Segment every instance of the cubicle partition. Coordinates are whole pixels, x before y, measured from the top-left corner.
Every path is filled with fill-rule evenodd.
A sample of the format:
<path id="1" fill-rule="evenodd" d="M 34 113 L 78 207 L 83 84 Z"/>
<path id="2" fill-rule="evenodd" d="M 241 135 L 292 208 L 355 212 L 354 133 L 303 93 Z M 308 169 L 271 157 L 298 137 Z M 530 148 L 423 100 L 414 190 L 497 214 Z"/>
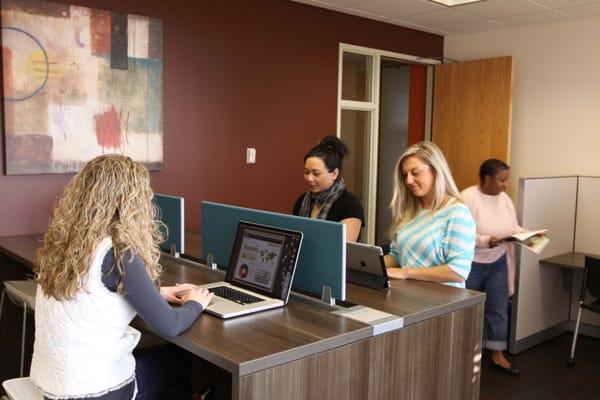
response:
<path id="1" fill-rule="evenodd" d="M 600 177 L 582 177 L 578 177 L 578 184 L 576 218 L 576 226 L 574 247 L 574 251 L 578 252 L 600 254 Z"/>
<path id="2" fill-rule="evenodd" d="M 175 256 L 185 253 L 185 238 L 184 233 L 185 229 L 184 198 L 165 194 L 155 193 L 153 200 L 159 211 L 158 219 L 163 223 L 166 228 L 165 236 L 166 240 L 161 245 L 161 250 Z"/>
<path id="3" fill-rule="evenodd" d="M 581 274 L 543 261 L 553 257 L 580 252 L 600 254 L 600 210 L 596 205 L 600 196 L 600 178 L 596 177 L 566 176 L 567 177 L 525 178 L 520 180 L 519 199 L 519 219 L 521 226 L 531 230 L 547 229 L 551 241 L 539 256 L 525 248 L 517 247 L 518 270 L 511 319 L 511 327 L 509 349 L 512 353 L 517 353 L 572 329 L 572 322 L 581 283 Z M 583 322 L 596 323 L 593 316 L 584 316 Z"/>
<path id="4" fill-rule="evenodd" d="M 344 301 L 346 297 L 345 266 L 345 225 L 340 223 L 246 208 L 229 205 L 203 201 L 201 205 L 202 224 L 202 257 L 206 260 L 210 252 L 213 261 L 222 266 L 228 265 L 232 247 L 239 222 L 244 221 L 301 231 L 304 235 L 293 283 L 293 290 L 320 297 L 324 285 L 330 287 L 333 298 Z"/>

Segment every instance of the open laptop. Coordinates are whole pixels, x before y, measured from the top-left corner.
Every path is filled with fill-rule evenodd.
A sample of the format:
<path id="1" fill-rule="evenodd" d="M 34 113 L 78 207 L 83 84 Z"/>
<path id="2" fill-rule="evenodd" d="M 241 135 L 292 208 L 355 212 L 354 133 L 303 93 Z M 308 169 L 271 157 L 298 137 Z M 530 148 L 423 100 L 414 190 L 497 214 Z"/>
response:
<path id="1" fill-rule="evenodd" d="M 381 290 L 390 286 L 384 262 L 383 253 L 381 247 L 361 243 L 347 242 L 346 247 L 346 267 L 347 281 L 360 285 Z"/>
<path id="2" fill-rule="evenodd" d="M 256 224 L 243 221 L 239 223 L 228 266 L 225 282 L 216 282 L 200 286 L 208 289 L 215 295 L 205 311 L 225 319 L 283 306 L 287 303 L 302 242 L 302 232 Z"/>

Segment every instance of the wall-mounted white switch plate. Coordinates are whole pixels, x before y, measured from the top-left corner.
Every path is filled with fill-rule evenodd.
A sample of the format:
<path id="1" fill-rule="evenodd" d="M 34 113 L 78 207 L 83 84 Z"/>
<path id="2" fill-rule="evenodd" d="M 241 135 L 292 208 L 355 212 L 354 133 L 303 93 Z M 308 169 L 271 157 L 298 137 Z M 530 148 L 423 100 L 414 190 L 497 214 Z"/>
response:
<path id="1" fill-rule="evenodd" d="M 254 148 L 247 148 L 246 157 L 246 163 L 249 164 L 255 164 L 256 162 L 256 149 Z"/>

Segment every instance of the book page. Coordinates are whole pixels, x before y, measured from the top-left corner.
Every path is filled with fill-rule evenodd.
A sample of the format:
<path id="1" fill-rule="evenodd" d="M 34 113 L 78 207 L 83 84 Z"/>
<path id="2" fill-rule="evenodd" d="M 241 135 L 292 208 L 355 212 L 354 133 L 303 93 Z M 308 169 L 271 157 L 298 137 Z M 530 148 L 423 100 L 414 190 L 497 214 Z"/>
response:
<path id="1" fill-rule="evenodd" d="M 534 235 L 524 241 L 523 242 L 522 244 L 537 254 L 540 254 L 542 250 L 546 247 L 550 240 L 547 236 L 540 236 Z"/>
<path id="2" fill-rule="evenodd" d="M 531 237 L 534 236 L 541 234 L 545 234 L 547 231 L 547 229 L 541 229 L 543 230 L 529 231 L 518 233 L 511 236 L 511 237 L 516 239 L 520 241 L 525 241 Z"/>

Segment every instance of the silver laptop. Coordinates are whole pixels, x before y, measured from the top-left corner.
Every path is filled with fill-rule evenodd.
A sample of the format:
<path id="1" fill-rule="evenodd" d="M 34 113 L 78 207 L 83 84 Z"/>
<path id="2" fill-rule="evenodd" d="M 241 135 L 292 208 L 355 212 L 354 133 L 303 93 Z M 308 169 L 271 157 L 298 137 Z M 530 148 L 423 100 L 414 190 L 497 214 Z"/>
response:
<path id="1" fill-rule="evenodd" d="M 207 288 L 215 295 L 205 311 L 225 319 L 283 306 L 287 303 L 302 242 L 302 232 L 256 224 L 243 221 L 239 223 L 228 266 L 225 282 L 216 282 L 200 286 Z"/>
<path id="2" fill-rule="evenodd" d="M 384 261 L 383 254 L 381 247 L 361 243 L 347 242 L 346 247 L 346 271 L 347 281 L 360 285 L 381 290 L 390 286 Z"/>

